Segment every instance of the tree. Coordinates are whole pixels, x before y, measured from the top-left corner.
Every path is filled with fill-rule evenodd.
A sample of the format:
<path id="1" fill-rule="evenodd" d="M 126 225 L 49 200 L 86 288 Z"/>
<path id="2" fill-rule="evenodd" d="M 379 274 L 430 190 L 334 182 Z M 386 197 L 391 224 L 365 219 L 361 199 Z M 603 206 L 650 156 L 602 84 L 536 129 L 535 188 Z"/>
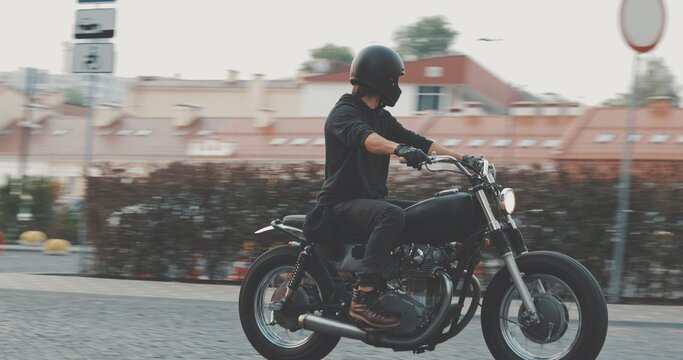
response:
<path id="1" fill-rule="evenodd" d="M 432 16 L 423 18 L 411 25 L 402 27 L 395 31 L 394 38 L 398 46 L 398 52 L 403 56 L 413 56 L 420 58 L 438 55 L 444 55 L 449 53 L 449 47 L 454 40 L 458 33 L 450 28 L 448 23 L 443 16 Z"/>
<path id="2" fill-rule="evenodd" d="M 352 52 L 348 47 L 342 46 L 338 46 L 328 43 L 318 48 L 311 50 L 311 59 L 305 62 L 302 67 L 303 70 L 315 72 L 326 72 L 342 70 L 348 66 L 352 61 L 354 56 Z"/>
<path id="3" fill-rule="evenodd" d="M 655 58 L 647 59 L 645 72 L 637 74 L 637 91 L 636 106 L 641 107 L 646 105 L 649 97 L 658 96 L 667 96 L 671 98 L 673 106 L 678 107 L 680 100 L 678 93 L 679 87 L 676 83 L 676 79 L 662 58 Z M 615 97 L 602 102 L 604 106 L 629 106 L 631 103 L 631 92 L 619 94 Z"/>
<path id="4" fill-rule="evenodd" d="M 80 88 L 75 87 L 71 87 L 64 91 L 65 99 L 64 103 L 68 104 L 82 106 L 86 106 L 85 98 Z"/>

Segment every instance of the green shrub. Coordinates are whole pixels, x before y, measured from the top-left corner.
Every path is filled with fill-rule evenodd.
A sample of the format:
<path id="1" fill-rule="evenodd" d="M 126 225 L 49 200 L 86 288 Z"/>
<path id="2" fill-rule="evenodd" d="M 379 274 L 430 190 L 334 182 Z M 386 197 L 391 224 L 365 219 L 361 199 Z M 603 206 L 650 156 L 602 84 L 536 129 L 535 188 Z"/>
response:
<path id="1" fill-rule="evenodd" d="M 142 275 L 166 278 L 184 277 L 196 264 L 196 257 L 201 256 L 206 262 L 207 277 L 223 279 L 225 265 L 235 258 L 243 242 L 256 241 L 263 250 L 273 241 L 287 240 L 274 234 L 256 237 L 252 232 L 287 214 L 303 214 L 311 208 L 322 185 L 324 166 L 319 163 L 231 163 L 191 165 L 177 163 L 130 183 L 124 183 L 118 178 L 101 177 L 89 179 L 87 196 L 88 234 L 96 249 L 95 273 L 131 276 Z M 608 282 L 614 232 L 617 192 L 616 179 L 593 177 L 594 171 L 569 172 L 562 170 L 550 173 L 535 169 L 499 172 L 500 183 L 516 189 L 518 204 L 515 215 L 531 249 L 560 251 L 577 259 L 587 266 L 605 287 Z M 683 215 L 680 204 L 681 183 L 653 183 L 650 178 L 638 177 L 633 179 L 625 271 L 627 295 L 642 297 L 681 297 L 683 292 L 682 261 L 683 250 L 679 239 L 683 226 Z M 455 186 L 467 188 L 462 178 L 446 173 L 435 174 L 417 171 L 399 165 L 391 167 L 389 183 L 390 198 L 419 200 L 430 196 L 436 191 Z"/>

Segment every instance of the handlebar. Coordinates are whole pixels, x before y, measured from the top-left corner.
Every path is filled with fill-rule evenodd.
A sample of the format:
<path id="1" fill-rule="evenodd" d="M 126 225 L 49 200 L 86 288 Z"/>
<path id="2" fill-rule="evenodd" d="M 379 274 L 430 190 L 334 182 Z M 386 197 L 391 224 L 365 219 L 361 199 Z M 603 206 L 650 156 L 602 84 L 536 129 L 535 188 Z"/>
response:
<path id="1" fill-rule="evenodd" d="M 424 162 L 420 164 L 420 167 L 424 167 L 428 169 L 427 165 L 434 164 L 443 163 L 452 164 L 456 166 L 462 173 L 468 177 L 472 177 L 472 173 L 468 169 L 469 165 L 463 165 L 464 163 L 452 156 L 446 155 L 433 155 L 429 157 L 431 162 Z M 407 162 L 405 158 L 398 158 L 401 164 L 406 164 Z"/>
<path id="2" fill-rule="evenodd" d="M 495 182 L 495 167 L 487 160 L 483 158 L 480 169 L 475 168 L 468 164 L 463 162 L 452 156 L 444 155 L 433 155 L 429 157 L 431 162 L 424 162 L 419 165 L 421 169 L 423 167 L 431 171 L 439 171 L 435 170 L 429 169 L 429 165 L 444 163 L 453 164 L 461 173 L 469 178 L 473 177 L 477 174 L 481 175 L 491 183 Z M 399 158 L 399 161 L 404 164 L 406 163 L 405 158 Z"/>

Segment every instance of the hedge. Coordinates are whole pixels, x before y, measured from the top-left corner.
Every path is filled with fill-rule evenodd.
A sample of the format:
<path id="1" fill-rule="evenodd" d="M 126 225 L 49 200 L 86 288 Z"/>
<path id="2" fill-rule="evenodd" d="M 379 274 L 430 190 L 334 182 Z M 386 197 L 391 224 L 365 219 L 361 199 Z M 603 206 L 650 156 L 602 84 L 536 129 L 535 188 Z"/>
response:
<path id="1" fill-rule="evenodd" d="M 229 262 L 240 256 L 242 243 L 254 241 L 258 252 L 264 250 L 273 242 L 286 240 L 276 235 L 255 236 L 254 231 L 287 214 L 303 214 L 311 207 L 322 183 L 325 166 L 315 162 L 285 163 L 236 163 L 172 164 L 144 178 L 89 177 L 87 195 L 88 237 L 95 248 L 95 259 L 91 272 L 100 275 L 123 276 L 144 276 L 167 279 L 187 277 L 202 259 L 208 279 L 223 279 Z M 594 169 L 561 168 L 550 173 L 536 168 L 499 171 L 499 182 L 516 190 L 518 202 L 515 218 L 524 233 L 530 248 L 560 251 L 577 259 L 589 268 L 606 289 L 611 263 L 617 193 L 616 177 L 594 176 Z M 682 249 L 680 238 L 683 229 L 683 212 L 680 205 L 682 182 L 661 182 L 649 177 L 633 178 L 626 259 L 624 270 L 624 296 L 644 298 L 683 298 Z M 390 169 L 390 198 L 419 200 L 430 196 L 436 191 L 455 186 L 462 188 L 468 187 L 462 178 L 449 173 L 418 172 L 397 164 Z"/>

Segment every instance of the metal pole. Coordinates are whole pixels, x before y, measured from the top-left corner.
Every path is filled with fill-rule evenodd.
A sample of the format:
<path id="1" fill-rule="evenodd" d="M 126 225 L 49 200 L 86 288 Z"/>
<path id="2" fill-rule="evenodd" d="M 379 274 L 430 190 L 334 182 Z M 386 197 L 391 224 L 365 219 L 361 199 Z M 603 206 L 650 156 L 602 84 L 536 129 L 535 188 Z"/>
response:
<path id="1" fill-rule="evenodd" d="M 34 69 L 30 68 L 26 68 L 26 76 L 24 92 L 25 96 L 24 107 L 24 118 L 22 122 L 20 122 L 20 145 L 19 162 L 18 175 L 21 182 L 21 191 L 23 192 L 25 185 L 24 183 L 26 174 L 29 148 L 29 136 L 31 131 L 32 115 L 33 94 L 34 78 Z"/>
<path id="2" fill-rule="evenodd" d="M 635 52 L 633 62 L 633 85 L 630 102 L 630 107 L 628 112 L 625 131 L 626 135 L 623 158 L 621 164 L 621 168 L 619 184 L 618 200 L 616 216 L 616 229 L 613 250 L 613 264 L 610 276 L 610 289 L 609 294 L 611 302 L 616 303 L 620 302 L 621 288 L 621 282 L 626 245 L 628 234 L 628 212 L 631 182 L 631 166 L 633 149 L 633 145 L 630 139 L 635 127 L 637 107 L 636 100 L 637 102 L 638 83 L 639 53 Z"/>
<path id="3" fill-rule="evenodd" d="M 88 170 L 92 161 L 93 143 L 93 108 L 95 100 L 95 88 L 96 76 L 93 74 L 89 74 L 88 98 L 87 119 L 85 137 L 85 145 L 83 171 L 83 185 L 84 193 L 87 186 Z M 87 248 L 88 244 L 87 233 L 87 222 L 86 201 L 85 192 L 81 208 L 81 213 L 78 232 L 79 242 L 81 247 L 80 260 L 80 272 L 87 272 L 88 262 L 87 264 L 88 255 Z"/>

